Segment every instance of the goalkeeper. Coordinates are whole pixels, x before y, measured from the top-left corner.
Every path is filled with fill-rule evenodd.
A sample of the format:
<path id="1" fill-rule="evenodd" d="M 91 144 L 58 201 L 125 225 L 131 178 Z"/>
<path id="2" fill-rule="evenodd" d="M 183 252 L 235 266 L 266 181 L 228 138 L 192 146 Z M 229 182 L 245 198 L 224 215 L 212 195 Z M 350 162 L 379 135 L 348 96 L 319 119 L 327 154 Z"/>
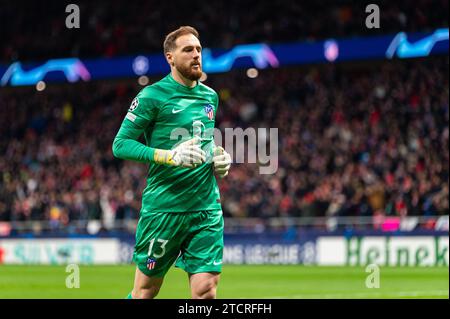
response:
<path id="1" fill-rule="evenodd" d="M 214 90 L 199 82 L 202 73 L 201 48 L 198 32 L 194 28 L 186 26 L 178 29 L 167 35 L 164 42 L 164 53 L 172 71 L 161 80 L 141 90 L 133 101 L 114 140 L 112 149 L 115 157 L 149 164 L 147 185 L 143 192 L 139 222 L 137 226 L 133 260 L 136 264 L 134 287 L 127 298 L 154 298 L 158 293 L 166 273 L 173 264 L 185 270 L 188 274 L 192 298 L 215 298 L 217 285 L 221 271 L 223 248 L 223 220 L 219 190 L 214 173 L 221 178 L 227 175 L 231 162 L 231 156 L 221 147 L 216 147 L 212 138 L 206 135 L 214 129 L 215 117 L 218 106 L 218 95 Z M 138 141 L 143 133 L 145 140 L 145 145 Z"/>

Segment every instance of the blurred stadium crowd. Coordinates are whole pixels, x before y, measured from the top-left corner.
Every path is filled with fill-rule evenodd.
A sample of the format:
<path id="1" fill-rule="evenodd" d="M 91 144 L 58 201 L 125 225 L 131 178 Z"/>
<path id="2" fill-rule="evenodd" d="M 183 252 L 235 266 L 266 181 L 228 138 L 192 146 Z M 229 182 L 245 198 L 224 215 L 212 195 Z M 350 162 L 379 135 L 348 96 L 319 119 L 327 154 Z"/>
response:
<path id="1" fill-rule="evenodd" d="M 100 1 L 79 0 L 71 2 L 50 0 L 46 2 L 3 0 L 0 10 L 0 37 L 2 41 L 0 48 L 0 61 L 6 63 L 18 60 L 25 62 L 61 57 L 106 57 L 147 52 L 160 52 L 165 34 L 179 27 L 180 21 L 184 24 L 195 26 L 199 31 L 204 45 L 213 48 L 229 48 L 235 45 L 244 43 L 267 42 L 272 43 L 323 39 L 330 37 L 348 37 L 358 35 L 388 34 L 403 31 L 413 32 L 417 31 L 424 32 L 440 27 L 448 27 L 448 16 L 449 4 L 448 0 L 417 0 L 412 3 L 408 0 L 392 1 L 387 0 L 375 1 L 380 7 L 380 29 L 367 29 L 364 25 L 367 15 L 365 8 L 370 2 L 356 0 L 322 1 L 288 1 L 282 0 L 264 1 L 262 6 L 260 1 L 243 1 L 237 0 L 205 2 L 201 0 L 181 1 L 156 1 L 140 0 L 124 2 L 120 0 L 109 0 L 107 5 Z M 70 2 L 79 5 L 81 28 L 68 30 L 65 26 L 65 19 L 69 13 L 65 13 L 65 8 Z"/>
<path id="2" fill-rule="evenodd" d="M 227 217 L 259 217 L 378 216 L 426 216 L 447 215 L 449 208 L 449 159 L 448 56 L 413 60 L 284 68 L 261 71 L 256 78 L 248 78 L 243 70 L 236 70 L 225 74 L 209 75 L 205 83 L 215 89 L 221 97 L 216 122 L 218 128 L 279 128 L 279 169 L 275 175 L 260 175 L 257 164 L 234 164 L 228 177 L 219 182 L 224 212 Z M 0 151 L 0 222 L 46 220 L 54 230 L 84 231 L 89 220 L 99 220 L 106 230 L 117 220 L 133 220 L 138 217 L 147 169 L 146 165 L 116 159 L 112 156 L 111 144 L 131 101 L 141 88 L 134 79 L 128 80 L 52 85 L 40 93 L 34 87 L 6 88 L 0 91 Z M 133 1 L 124 6 L 117 0 L 104 3 L 79 0 L 82 28 L 68 31 L 64 26 L 66 3 L 58 1 L 24 3 L 5 0 L 0 9 L 0 62 L 6 64 L 15 61 L 37 61 L 60 57 L 106 57 L 139 53 L 161 52 L 164 35 L 178 27 L 181 21 L 199 29 L 203 46 L 226 48 L 242 43 L 263 42 L 270 43 L 392 33 L 403 31 L 428 31 L 438 27 L 448 27 L 448 0 L 394 1 L 377 1 L 382 11 L 380 30 L 361 27 L 365 20 L 365 3 L 354 0 L 307 2 L 272 1 L 260 6 L 252 1 L 203 2 L 198 0 L 178 3 L 175 11 L 171 2 Z"/>
<path id="3" fill-rule="evenodd" d="M 275 175 L 260 175 L 257 164 L 234 164 L 228 177 L 220 181 L 224 215 L 237 217 L 318 216 L 419 216 L 448 214 L 449 151 L 448 56 L 422 60 L 395 61 L 358 65 L 328 65 L 305 68 L 287 68 L 261 71 L 258 77 L 250 79 L 241 71 L 209 76 L 205 83 L 215 89 L 221 97 L 217 121 L 218 128 L 274 127 L 279 129 L 279 169 Z M 71 225 L 71 221 L 101 220 L 106 228 L 116 220 L 138 218 L 141 192 L 145 186 L 146 165 L 115 159 L 111 152 L 111 144 L 130 103 L 141 87 L 134 80 L 116 82 L 98 82 L 51 86 L 41 93 L 30 87 L 11 89 L 1 93 L 0 144 L 0 221 L 48 220 L 56 230 Z"/>

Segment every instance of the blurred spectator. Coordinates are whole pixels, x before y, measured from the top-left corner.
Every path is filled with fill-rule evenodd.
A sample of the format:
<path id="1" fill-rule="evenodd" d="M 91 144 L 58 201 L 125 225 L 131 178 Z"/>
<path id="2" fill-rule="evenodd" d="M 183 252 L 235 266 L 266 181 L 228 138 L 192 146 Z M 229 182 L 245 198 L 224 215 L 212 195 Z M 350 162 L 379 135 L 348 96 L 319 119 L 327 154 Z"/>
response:
<path id="1" fill-rule="evenodd" d="M 228 177 L 220 181 L 223 207 L 226 216 L 244 217 L 357 216 L 408 216 L 447 215 L 449 210 L 448 87 L 448 56 L 424 59 L 373 63 L 350 68 L 346 64 L 306 68 L 286 68 L 261 71 L 257 78 L 250 79 L 241 71 L 209 76 L 207 84 L 217 90 L 221 98 L 216 124 L 220 129 L 240 127 L 279 128 L 279 169 L 274 175 L 259 175 L 258 164 L 234 164 Z M 115 159 L 111 153 L 111 144 L 130 102 L 140 89 L 134 81 L 98 82 L 50 86 L 44 92 L 37 92 L 31 87 L 2 89 L 0 100 L 2 106 L 0 152 L 0 221 L 48 220 L 55 230 L 69 226 L 85 228 L 89 221 L 101 221 L 90 228 L 111 227 L 115 220 L 133 220 L 139 216 L 141 194 L 146 182 L 147 165 Z M 249 107 L 253 116 L 247 116 Z"/>
<path id="2" fill-rule="evenodd" d="M 162 51 L 164 36 L 181 25 L 192 25 L 199 30 L 203 43 L 209 47 L 228 48 L 239 44 L 261 42 L 276 43 L 293 41 L 394 33 L 401 31 L 415 32 L 420 31 L 430 31 L 439 27 L 448 27 L 448 15 L 449 5 L 447 0 L 417 0 L 413 2 L 406 0 L 391 1 L 387 0 L 376 1 L 380 8 L 380 29 L 369 29 L 364 26 L 367 15 L 365 8 L 370 3 L 357 0 L 323 1 L 291 1 L 275 0 L 268 2 L 230 0 L 226 1 L 208 2 L 200 0 L 166 2 L 162 1 L 137 0 L 133 1 L 109 0 L 107 5 L 103 2 L 84 0 L 75 1 L 80 9 L 80 29 L 67 29 L 64 23 L 68 14 L 64 10 L 69 3 L 65 1 L 46 1 L 45 5 L 36 1 L 25 2 L 21 1 L 3 0 L 0 9 L 0 62 L 5 64 L 15 61 L 35 61 L 60 57 L 109 57 L 119 55 L 139 54 Z"/>

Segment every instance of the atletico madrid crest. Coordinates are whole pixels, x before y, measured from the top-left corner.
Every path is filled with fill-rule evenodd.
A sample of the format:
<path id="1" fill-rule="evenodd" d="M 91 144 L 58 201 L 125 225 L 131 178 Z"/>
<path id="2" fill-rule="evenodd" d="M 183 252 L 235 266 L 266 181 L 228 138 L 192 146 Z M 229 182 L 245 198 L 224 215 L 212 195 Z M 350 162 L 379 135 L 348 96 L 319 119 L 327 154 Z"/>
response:
<path id="1" fill-rule="evenodd" d="M 146 265 L 149 270 L 155 269 L 154 268 L 156 264 L 156 261 L 153 259 L 149 257 L 147 260 Z"/>
<path id="2" fill-rule="evenodd" d="M 204 106 L 204 109 L 206 114 L 211 121 L 214 117 L 214 109 L 212 105 L 210 104 L 208 104 Z"/>

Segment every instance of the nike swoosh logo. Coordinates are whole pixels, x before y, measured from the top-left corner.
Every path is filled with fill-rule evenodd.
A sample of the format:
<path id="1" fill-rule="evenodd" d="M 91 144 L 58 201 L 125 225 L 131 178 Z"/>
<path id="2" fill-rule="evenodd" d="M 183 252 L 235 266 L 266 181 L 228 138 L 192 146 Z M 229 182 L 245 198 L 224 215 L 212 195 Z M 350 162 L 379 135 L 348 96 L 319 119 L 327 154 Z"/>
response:
<path id="1" fill-rule="evenodd" d="M 215 261 L 214 260 L 213 265 L 218 265 L 222 264 L 222 261 L 217 262 Z"/>
<path id="2" fill-rule="evenodd" d="M 175 114 L 180 112 L 184 110 L 196 102 L 196 100 L 188 99 L 181 99 L 181 100 L 177 102 L 177 106 L 181 107 L 180 109 L 176 109 L 175 106 L 172 110 L 172 113 Z"/>

